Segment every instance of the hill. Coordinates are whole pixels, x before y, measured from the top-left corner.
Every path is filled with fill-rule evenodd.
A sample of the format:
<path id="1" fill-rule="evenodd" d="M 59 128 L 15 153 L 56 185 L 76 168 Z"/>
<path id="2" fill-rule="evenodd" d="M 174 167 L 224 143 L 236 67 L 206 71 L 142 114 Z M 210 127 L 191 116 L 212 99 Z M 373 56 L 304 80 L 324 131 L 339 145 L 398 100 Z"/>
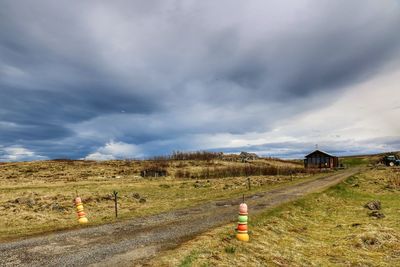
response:
<path id="1" fill-rule="evenodd" d="M 207 201 L 239 196 L 244 192 L 251 193 L 281 185 L 293 183 L 314 177 L 314 173 L 307 173 L 300 164 L 276 159 L 244 159 L 237 155 L 224 156 L 215 154 L 210 155 L 203 153 L 193 154 L 179 154 L 179 158 L 164 157 L 145 160 L 88 161 L 63 159 L 46 161 L 0 163 L 0 216 L 5 219 L 0 220 L 0 240 L 57 230 L 78 227 L 73 200 L 77 194 L 81 196 L 91 225 L 108 223 L 116 221 L 114 214 L 114 205 L 112 191 L 119 191 L 119 215 L 118 220 L 135 217 L 139 217 L 190 206 Z M 158 171 L 165 171 L 160 178 Z"/>

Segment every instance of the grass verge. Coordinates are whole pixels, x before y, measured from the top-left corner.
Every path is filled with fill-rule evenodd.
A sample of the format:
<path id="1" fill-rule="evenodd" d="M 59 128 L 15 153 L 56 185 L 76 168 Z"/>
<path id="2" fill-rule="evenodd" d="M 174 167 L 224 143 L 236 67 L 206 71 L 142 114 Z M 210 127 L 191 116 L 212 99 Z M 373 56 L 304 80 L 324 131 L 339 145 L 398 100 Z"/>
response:
<path id="1" fill-rule="evenodd" d="M 241 243 L 234 238 L 234 223 L 210 231 L 184 244 L 175 250 L 166 252 L 150 263 L 156 266 L 178 266 L 183 263 L 187 266 L 400 266 L 400 225 L 398 221 L 400 213 L 400 190 L 389 185 L 393 170 L 387 169 L 381 170 L 373 169 L 349 178 L 344 182 L 321 193 L 312 194 L 300 200 L 282 205 L 255 217 L 251 217 L 251 206 L 249 227 L 251 240 L 247 243 Z M 379 211 L 386 216 L 380 220 L 369 216 L 370 211 L 364 207 L 365 203 L 372 200 L 379 200 L 383 208 Z"/>

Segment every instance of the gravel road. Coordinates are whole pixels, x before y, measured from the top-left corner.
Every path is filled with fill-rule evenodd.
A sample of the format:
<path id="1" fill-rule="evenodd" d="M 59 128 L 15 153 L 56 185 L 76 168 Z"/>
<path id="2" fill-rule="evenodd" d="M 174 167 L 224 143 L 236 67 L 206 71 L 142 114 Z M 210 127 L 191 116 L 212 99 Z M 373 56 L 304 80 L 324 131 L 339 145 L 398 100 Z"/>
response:
<path id="1" fill-rule="evenodd" d="M 222 201 L 213 201 L 194 207 L 173 211 L 138 219 L 129 220 L 117 223 L 60 232 L 0 244 L 0 266 L 119 266 L 134 265 L 138 263 L 145 263 L 147 259 L 155 256 L 159 251 L 173 248 L 196 235 L 215 227 L 235 221 L 240 198 Z M 358 169 L 349 169 L 324 176 L 318 179 L 271 190 L 246 197 L 246 202 L 252 215 L 256 214 L 285 202 L 292 201 L 310 193 L 322 190 L 336 184 L 359 171 Z"/>

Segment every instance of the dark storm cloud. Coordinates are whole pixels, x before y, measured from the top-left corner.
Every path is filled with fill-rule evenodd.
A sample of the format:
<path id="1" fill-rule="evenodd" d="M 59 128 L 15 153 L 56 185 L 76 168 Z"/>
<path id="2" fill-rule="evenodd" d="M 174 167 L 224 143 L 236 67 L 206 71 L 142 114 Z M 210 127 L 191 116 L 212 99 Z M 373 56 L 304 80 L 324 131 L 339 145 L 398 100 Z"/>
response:
<path id="1" fill-rule="evenodd" d="M 23 140 L 29 141 L 36 140 L 45 140 L 66 137 L 72 135 L 72 132 L 64 127 L 56 125 L 48 124 L 44 124 L 37 123 L 33 125 L 28 124 L 16 125 L 17 126 L 9 125 L 4 125 L 0 126 L 2 134 L 2 142 L 7 144 L 8 143 L 12 144 L 16 141 Z"/>
<path id="2" fill-rule="evenodd" d="M 0 7 L 0 144 L 6 147 L 20 145 L 47 157 L 83 157 L 112 140 L 138 145 L 151 154 L 196 147 L 192 136 L 226 133 L 239 134 L 271 130 L 279 121 L 327 103 L 330 99 L 315 101 L 308 97 L 329 92 L 331 98 L 338 96 L 345 87 L 368 79 L 388 64 L 399 61 L 400 37 L 397 33 L 400 22 L 400 9 L 397 1 L 297 1 L 282 3 L 274 1 L 254 1 L 247 3 L 240 1 L 166 1 L 92 1 L 76 3 L 47 1 L 24 2 L 2 1 Z"/>
<path id="3" fill-rule="evenodd" d="M 150 101 L 141 99 L 140 97 L 126 93 L 114 94 L 112 88 L 104 88 L 104 85 L 92 85 L 94 89 L 75 89 L 62 91 L 36 90 L 9 88 L 3 87 L 0 92 L 0 121 L 14 124 L 12 125 L 0 126 L 2 133 L 1 137 L 3 142 L 11 142 L 14 140 L 43 140 L 66 137 L 74 134 L 71 130 L 66 127 L 66 124 L 75 123 L 106 114 L 121 113 L 139 113 L 143 114 L 156 110 Z"/>

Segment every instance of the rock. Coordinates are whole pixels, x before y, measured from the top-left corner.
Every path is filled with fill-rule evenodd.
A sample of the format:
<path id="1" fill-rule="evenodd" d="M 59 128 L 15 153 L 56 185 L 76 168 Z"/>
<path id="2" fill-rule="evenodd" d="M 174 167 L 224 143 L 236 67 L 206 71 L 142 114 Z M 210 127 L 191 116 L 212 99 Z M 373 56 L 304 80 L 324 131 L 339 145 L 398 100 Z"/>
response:
<path id="1" fill-rule="evenodd" d="M 371 211 L 371 212 L 367 214 L 371 217 L 373 217 L 378 219 L 385 218 L 385 215 L 382 213 L 376 210 L 373 210 L 375 211 Z"/>
<path id="2" fill-rule="evenodd" d="M 66 209 L 66 208 L 62 206 L 58 203 L 53 203 L 48 207 L 52 210 L 55 211 L 62 212 L 68 209 Z"/>
<path id="3" fill-rule="evenodd" d="M 30 207 L 34 207 L 32 206 L 36 204 L 36 202 L 33 198 L 27 197 L 19 197 L 14 200 L 14 203 L 23 205 L 24 204 L 29 206 Z"/>
<path id="4" fill-rule="evenodd" d="M 258 158 L 257 154 L 254 153 L 242 152 L 241 151 L 240 155 L 239 155 L 242 161 L 245 161 L 258 159 Z"/>
<path id="5" fill-rule="evenodd" d="M 26 203 L 28 199 L 27 197 L 19 197 L 15 199 L 14 202 L 14 203 L 19 204 L 26 204 Z"/>
<path id="6" fill-rule="evenodd" d="M 89 203 L 95 201 L 95 199 L 94 198 L 90 196 L 91 197 L 88 197 L 84 199 L 83 198 L 83 203 Z"/>
<path id="7" fill-rule="evenodd" d="M 195 183 L 193 186 L 196 188 L 200 188 L 201 186 L 199 183 Z"/>
<path id="8" fill-rule="evenodd" d="M 381 208 L 381 202 L 377 200 L 372 200 L 374 201 L 371 201 L 365 204 L 364 207 L 369 209 L 372 210 L 380 210 Z"/>
<path id="9" fill-rule="evenodd" d="M 395 191 L 396 187 L 392 185 L 388 184 L 390 185 L 387 185 L 383 188 L 389 191 L 393 191 L 391 192 Z"/>
<path id="10" fill-rule="evenodd" d="M 379 239 L 375 236 L 370 234 L 366 234 L 362 236 L 361 239 L 364 244 L 368 246 L 372 246 L 380 244 L 380 243 Z"/>
<path id="11" fill-rule="evenodd" d="M 28 203 L 27 201 L 27 205 L 29 208 L 33 208 L 33 207 L 36 203 L 36 202 L 33 198 L 29 198 Z"/>
<path id="12" fill-rule="evenodd" d="M 100 198 L 103 200 L 114 200 L 114 196 L 111 194 L 107 194 L 103 196 Z"/>
<path id="13" fill-rule="evenodd" d="M 223 188 L 223 190 L 226 190 L 231 188 L 233 186 L 226 184 L 225 184 Z"/>
<path id="14" fill-rule="evenodd" d="M 140 198 L 139 201 L 139 203 L 146 203 L 147 199 L 146 201 L 146 198 Z"/>
<path id="15" fill-rule="evenodd" d="M 134 193 L 133 192 L 132 197 L 136 199 L 140 199 L 141 197 L 139 193 Z"/>

